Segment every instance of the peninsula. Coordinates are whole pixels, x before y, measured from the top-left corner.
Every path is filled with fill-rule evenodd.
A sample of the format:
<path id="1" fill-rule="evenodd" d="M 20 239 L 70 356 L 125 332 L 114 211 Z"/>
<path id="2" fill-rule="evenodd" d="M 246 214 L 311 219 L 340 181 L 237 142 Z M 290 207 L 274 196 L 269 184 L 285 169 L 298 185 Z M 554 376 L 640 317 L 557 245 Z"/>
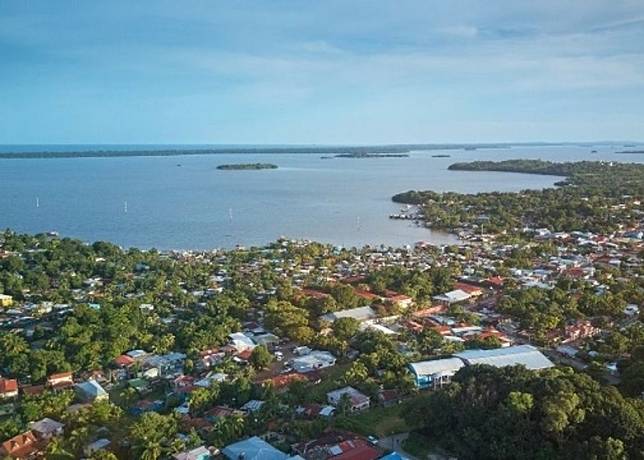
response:
<path id="1" fill-rule="evenodd" d="M 255 170 L 274 169 L 278 169 L 277 165 L 269 163 L 242 163 L 238 164 L 225 164 L 217 166 L 217 169 L 222 170 Z"/>
<path id="2" fill-rule="evenodd" d="M 466 163 L 455 163 L 447 168 L 451 171 L 495 171 L 562 176 L 566 178 L 555 183 L 556 187 L 539 190 L 526 190 L 519 192 L 493 192 L 473 194 L 413 190 L 395 195 L 392 199 L 394 202 L 420 206 L 424 226 L 448 230 L 467 237 L 479 236 L 483 231 L 514 236 L 523 234 L 526 228 L 541 228 L 571 231 L 582 228 L 601 233 L 607 233 L 637 225 L 641 208 L 639 199 L 644 193 L 644 164 L 585 161 L 560 163 L 537 160 L 508 160 L 499 162 L 489 161 L 478 161 Z"/>

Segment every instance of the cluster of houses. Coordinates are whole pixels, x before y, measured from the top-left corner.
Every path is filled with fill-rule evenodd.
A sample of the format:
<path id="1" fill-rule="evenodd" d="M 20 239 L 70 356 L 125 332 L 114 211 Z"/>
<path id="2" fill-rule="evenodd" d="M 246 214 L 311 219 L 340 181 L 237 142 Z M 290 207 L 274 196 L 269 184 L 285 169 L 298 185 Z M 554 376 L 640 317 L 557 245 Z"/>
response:
<path id="1" fill-rule="evenodd" d="M 454 249 L 435 249 L 419 243 L 416 248 L 365 248 L 355 251 L 332 267 L 286 258 L 287 248 L 307 246 L 305 242 L 282 241 L 284 259 L 250 260 L 243 269 L 251 274 L 270 265 L 278 275 L 291 281 L 303 296 L 321 299 L 329 294 L 310 288 L 313 284 L 344 283 L 369 305 L 331 312 L 318 318 L 322 334 L 332 333 L 332 323 L 343 318 L 351 318 L 358 322 L 361 330 L 374 330 L 398 339 L 407 331 L 416 334 L 429 330 L 437 332 L 445 341 L 462 343 L 494 337 L 501 347 L 489 350 L 472 349 L 456 353 L 446 358 L 413 362 L 408 366 L 420 390 L 436 389 L 448 384 L 459 369 L 476 364 L 487 364 L 498 367 L 520 365 L 536 370 L 553 367 L 551 351 L 572 357 L 585 339 L 602 335 L 603 331 L 592 319 L 574 320 L 564 326 L 552 340 L 560 346 L 545 354 L 530 344 L 518 325 L 495 310 L 496 302 L 507 286 L 544 289 L 552 289 L 560 279 L 582 280 L 595 288 L 598 296 L 607 289 L 596 276 L 597 269 L 608 267 L 627 270 L 641 266 L 642 231 L 629 230 L 609 237 L 578 232 L 567 234 L 539 230 L 532 232 L 536 241 L 551 241 L 558 246 L 557 256 L 536 260 L 531 268 L 511 268 L 501 277 L 496 270 L 497 263 L 511 255 L 518 245 L 495 244 L 491 237 Z M 127 410 L 134 416 L 163 409 L 164 401 L 153 395 L 152 387 L 161 380 L 183 403 L 175 409 L 187 422 L 202 428 L 223 417 L 234 415 L 247 416 L 261 410 L 264 401 L 252 400 L 239 407 L 214 406 L 200 418 L 190 417 L 189 396 L 192 391 L 230 378 L 216 367 L 229 357 L 240 366 L 247 364 L 256 346 L 265 346 L 274 354 L 275 362 L 261 377 L 261 382 L 269 382 L 278 391 L 284 391 L 295 381 L 320 382 L 326 369 L 336 366 L 338 359 L 332 352 L 286 341 L 265 329 L 260 316 L 244 324 L 243 330 L 230 334 L 227 344 L 219 348 L 202 350 L 190 376 L 185 373 L 186 355 L 175 350 L 161 355 L 142 350 L 131 350 L 116 358 L 109 368 L 81 376 L 67 372 L 50 375 L 42 385 L 22 385 L 15 379 L 0 377 L 0 410 L 22 395 L 33 395 L 48 390 L 72 389 L 76 395 L 76 406 L 109 399 L 111 386 L 124 384 L 134 389 L 138 397 Z M 234 443 L 217 452 L 204 446 L 175 455 L 178 460 L 204 460 L 218 453 L 231 460 L 372 460 L 389 457 L 368 439 L 348 432 L 326 432 L 317 439 L 293 447 L 294 455 L 283 453 L 265 439 L 254 437 Z M 451 290 L 436 294 L 427 304 L 415 305 L 412 297 L 392 291 L 377 294 L 364 284 L 368 274 L 386 267 L 401 267 L 421 270 L 433 267 L 446 267 L 458 263 L 461 273 Z M 72 305 L 30 300 L 16 302 L 10 295 L 0 294 L 0 326 L 30 337 L 36 326 L 47 327 L 48 320 L 69 314 Z M 327 393 L 324 404 L 305 404 L 295 408 L 295 413 L 302 418 L 331 417 L 341 409 L 356 413 L 395 400 L 396 396 L 382 391 L 377 402 L 353 386 L 343 386 Z M 55 420 L 44 419 L 30 424 L 29 430 L 2 443 L 1 454 L 16 458 L 27 458 L 41 452 L 47 442 L 64 431 L 64 426 Z M 73 290 L 74 301 L 89 304 L 91 308 L 100 309 L 96 299 L 105 281 L 96 276 L 83 281 L 83 288 Z M 226 289 L 227 272 L 223 269 L 213 274 L 209 287 L 188 293 L 199 303 Z M 225 257 L 219 253 L 167 253 L 177 259 L 204 258 L 215 261 Z M 110 447 L 112 440 L 98 437 L 85 447 L 86 455 Z M 477 317 L 476 324 L 456 319 L 449 312 L 457 306 Z M 639 321 L 639 305 L 628 305 L 624 312 L 625 321 Z M 155 305 L 141 304 L 141 310 L 152 315 Z M 267 290 L 259 296 L 270 297 L 275 290 Z M 146 272 L 146 266 L 137 266 L 137 272 Z M 334 256 L 341 253 L 340 248 L 330 251 Z M 383 310 L 382 305 L 397 307 Z"/>

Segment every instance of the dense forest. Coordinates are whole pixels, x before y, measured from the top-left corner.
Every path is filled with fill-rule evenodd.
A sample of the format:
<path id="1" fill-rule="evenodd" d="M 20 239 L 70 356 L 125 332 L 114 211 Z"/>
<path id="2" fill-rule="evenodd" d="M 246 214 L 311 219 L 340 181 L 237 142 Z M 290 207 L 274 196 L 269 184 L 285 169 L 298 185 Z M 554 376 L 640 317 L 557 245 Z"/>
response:
<path id="1" fill-rule="evenodd" d="M 536 372 L 519 367 L 497 368 L 489 366 L 472 366 L 461 369 L 454 377 L 450 386 L 431 394 L 406 413 L 410 421 L 423 421 L 423 434 L 462 459 L 605 459 L 644 458 L 644 404 L 642 400 L 625 398 L 613 387 L 600 385 L 587 375 L 576 373 L 570 369 L 557 368 Z"/>

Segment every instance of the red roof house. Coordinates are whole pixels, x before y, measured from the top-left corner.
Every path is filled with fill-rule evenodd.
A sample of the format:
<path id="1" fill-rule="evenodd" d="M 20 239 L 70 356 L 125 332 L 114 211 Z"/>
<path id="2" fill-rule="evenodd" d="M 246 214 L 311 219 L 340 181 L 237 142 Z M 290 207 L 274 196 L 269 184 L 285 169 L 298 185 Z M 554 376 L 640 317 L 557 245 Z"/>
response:
<path id="1" fill-rule="evenodd" d="M 18 396 L 18 381 L 15 379 L 6 379 L 0 378 L 0 398 L 12 398 Z"/>

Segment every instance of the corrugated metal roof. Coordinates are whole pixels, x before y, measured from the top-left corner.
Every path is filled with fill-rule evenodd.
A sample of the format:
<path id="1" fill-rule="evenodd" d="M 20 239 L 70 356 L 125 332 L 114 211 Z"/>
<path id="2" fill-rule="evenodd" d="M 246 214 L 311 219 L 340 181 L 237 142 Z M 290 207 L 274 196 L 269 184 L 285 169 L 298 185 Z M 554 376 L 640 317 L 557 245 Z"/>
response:
<path id="1" fill-rule="evenodd" d="M 534 370 L 547 368 L 555 366 L 552 362 L 536 348 L 530 345 L 522 345 L 489 350 L 468 350 L 454 355 L 464 360 L 468 364 L 472 365 L 479 364 L 486 364 L 499 367 L 518 365 L 524 365 L 526 368 Z"/>

